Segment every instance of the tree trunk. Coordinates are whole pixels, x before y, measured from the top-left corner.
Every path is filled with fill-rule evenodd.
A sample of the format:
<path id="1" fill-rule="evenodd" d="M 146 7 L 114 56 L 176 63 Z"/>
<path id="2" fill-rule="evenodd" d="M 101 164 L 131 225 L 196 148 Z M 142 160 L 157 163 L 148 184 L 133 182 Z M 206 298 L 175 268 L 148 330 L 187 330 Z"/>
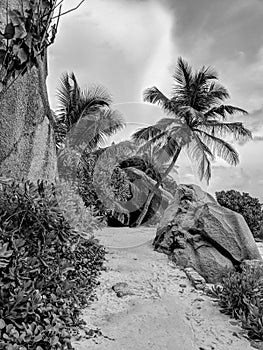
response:
<path id="1" fill-rule="evenodd" d="M 39 59 L 39 68 L 31 68 L 31 71 L 19 77 L 5 93 L 1 95 L 0 102 L 0 175 L 14 178 L 18 180 L 24 179 L 28 179 L 34 182 L 38 179 L 42 179 L 50 181 L 54 181 L 57 175 L 56 158 L 56 150 L 53 126 L 52 125 L 52 112 L 49 104 L 46 85 L 47 69 L 47 62 L 46 57 L 41 61 Z M 8 4 L 10 9 L 20 9 L 21 4 L 21 0 L 9 0 Z M 0 0 L 0 13 L 5 16 L 6 10 L 6 0 Z"/>
<path id="2" fill-rule="evenodd" d="M 159 188 L 163 181 L 170 172 L 174 166 L 179 155 L 181 150 L 181 148 L 179 147 L 173 157 L 172 161 L 162 177 L 156 184 L 154 187 L 155 188 L 151 191 L 150 192 L 146 201 L 144 205 L 143 209 L 136 222 L 135 227 L 136 227 L 140 226 L 143 220 L 149 209 L 149 207 L 153 198 L 155 194 L 155 190 Z"/>

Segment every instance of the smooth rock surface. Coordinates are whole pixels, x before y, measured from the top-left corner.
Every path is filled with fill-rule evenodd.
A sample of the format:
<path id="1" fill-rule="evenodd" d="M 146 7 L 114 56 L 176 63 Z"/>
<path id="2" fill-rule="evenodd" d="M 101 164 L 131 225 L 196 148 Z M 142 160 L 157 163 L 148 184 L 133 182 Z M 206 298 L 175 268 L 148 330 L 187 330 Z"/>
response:
<path id="1" fill-rule="evenodd" d="M 261 260 L 260 254 L 253 236 L 244 219 L 241 215 L 226 208 L 220 206 L 212 196 L 202 190 L 199 186 L 193 185 L 179 185 L 175 195 L 174 199 L 166 210 L 157 229 L 157 233 L 154 242 L 154 246 L 157 251 L 169 254 L 178 265 L 185 267 L 190 266 L 200 273 L 208 282 L 216 283 L 225 268 L 232 269 L 244 260 L 258 259 Z"/>

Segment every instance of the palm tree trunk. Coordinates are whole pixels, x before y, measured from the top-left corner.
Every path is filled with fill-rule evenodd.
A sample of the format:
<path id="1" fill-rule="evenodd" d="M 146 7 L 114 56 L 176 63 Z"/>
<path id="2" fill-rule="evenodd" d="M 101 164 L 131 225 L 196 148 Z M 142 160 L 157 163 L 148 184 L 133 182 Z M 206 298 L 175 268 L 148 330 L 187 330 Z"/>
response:
<path id="1" fill-rule="evenodd" d="M 181 147 L 179 147 L 176 151 L 170 164 L 161 178 L 155 185 L 154 188 L 149 194 L 142 211 L 137 220 L 134 226 L 135 227 L 136 227 L 140 226 L 143 220 L 149 209 L 149 207 L 153 198 L 155 194 L 155 190 L 156 190 L 159 188 L 163 181 L 170 172 L 174 166 L 176 162 L 181 151 Z"/>

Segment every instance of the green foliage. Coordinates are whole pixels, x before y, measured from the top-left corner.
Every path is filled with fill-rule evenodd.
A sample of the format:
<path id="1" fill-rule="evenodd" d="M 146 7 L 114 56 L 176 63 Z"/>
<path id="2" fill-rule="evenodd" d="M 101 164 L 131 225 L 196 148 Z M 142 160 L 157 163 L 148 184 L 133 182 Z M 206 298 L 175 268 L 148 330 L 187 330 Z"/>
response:
<path id="1" fill-rule="evenodd" d="M 106 215 L 114 211 L 122 213 L 126 210 L 121 206 L 121 202 L 125 202 L 131 198 L 130 183 L 129 179 L 126 173 L 119 167 L 119 163 L 133 151 L 128 146 L 112 145 L 111 147 L 104 149 L 100 149 L 92 153 L 84 152 L 82 156 L 79 172 L 80 182 L 79 189 L 86 206 L 94 206 L 101 213 Z"/>
<path id="2" fill-rule="evenodd" d="M 218 78 L 217 73 L 210 67 L 203 67 L 195 72 L 190 65 L 179 56 L 174 74 L 173 73 L 174 84 L 169 98 L 155 86 L 149 88 L 145 90 L 143 96 L 145 101 L 159 106 L 167 116 L 158 121 L 153 125 L 137 130 L 132 136 L 133 141 L 141 145 L 141 150 L 149 149 L 149 147 L 157 147 L 157 150 L 166 158 L 170 159 L 170 164 L 165 173 L 165 178 L 173 168 L 183 148 L 187 151 L 191 159 L 195 162 L 200 180 L 205 180 L 209 183 L 212 172 L 211 163 L 216 156 L 220 157 L 230 164 L 236 166 L 239 162 L 239 156 L 236 150 L 228 142 L 224 141 L 224 137 L 228 135 L 234 136 L 235 139 L 248 139 L 252 137 L 252 133 L 239 122 L 230 123 L 225 121 L 228 116 L 238 113 L 247 114 L 243 109 L 229 105 L 224 105 L 225 100 L 230 97 L 227 89 L 217 82 Z M 148 197 L 143 209 L 136 223 L 137 226 L 141 224 L 148 210 L 153 194 L 152 192 Z M 158 181 L 157 187 L 161 185 L 163 181 Z"/>
<path id="3" fill-rule="evenodd" d="M 91 233 L 96 230 L 101 229 L 105 226 L 105 222 L 103 216 L 100 216 L 98 210 L 93 206 L 86 207 L 82 198 L 78 192 L 78 184 L 72 181 L 68 181 L 61 179 L 60 182 L 56 186 L 56 197 L 58 201 L 60 209 L 63 215 L 67 220 L 72 228 L 80 235 L 87 238 L 91 238 Z"/>
<path id="4" fill-rule="evenodd" d="M 86 89 L 81 89 L 74 73 L 64 73 L 60 80 L 60 86 L 57 92 L 59 106 L 55 115 L 55 133 L 57 146 L 60 147 L 64 144 L 74 148 L 83 144 L 91 151 L 104 142 L 107 137 L 121 130 L 124 125 L 124 121 L 119 111 L 112 109 L 112 97 L 103 86 L 97 85 L 91 85 Z"/>
<path id="5" fill-rule="evenodd" d="M 216 72 L 210 67 L 203 67 L 196 71 L 183 59 L 179 56 L 174 74 L 173 73 L 174 83 L 171 93 L 171 98 L 166 97 L 156 86 L 149 88 L 144 91 L 144 101 L 155 104 L 160 107 L 167 116 L 158 121 L 153 125 L 141 129 L 135 132 L 132 136 L 133 140 L 137 142 L 141 142 L 144 149 L 150 146 L 154 146 L 171 159 L 178 156 L 177 153 L 182 148 L 186 149 L 190 157 L 196 164 L 200 180 L 205 179 L 208 183 L 211 176 L 211 162 L 216 155 L 220 157 L 232 165 L 237 165 L 239 161 L 238 152 L 229 144 L 223 138 L 228 135 L 234 136 L 235 139 L 247 139 L 251 138 L 251 132 L 247 129 L 239 122 L 226 122 L 228 116 L 239 113 L 244 114 L 248 113 L 243 109 L 229 105 L 224 105 L 225 100 L 229 98 L 229 94 L 225 87 L 218 83 L 218 77 Z"/>
<path id="6" fill-rule="evenodd" d="M 262 302 L 263 298 L 263 272 L 262 267 L 250 266 L 244 266 L 241 272 L 234 272 L 236 271 L 227 272 L 222 279 L 221 285 L 214 288 L 215 295 L 218 299 L 219 304 L 222 309 L 221 311 L 233 317 L 241 320 L 243 328 L 247 330 L 250 338 L 255 339 L 263 340 L 263 306 Z"/>
<path id="7" fill-rule="evenodd" d="M 21 11 L 17 9 L 9 9 L 6 15 L 7 21 L 5 24 L 0 22 L 0 24 L 4 25 L 4 29 L 0 34 L 0 92 L 7 84 L 11 78 L 16 79 L 20 74 L 24 74 L 33 66 L 37 66 L 37 57 L 39 56 L 43 58 L 46 48 L 53 43 L 56 35 L 58 22 L 51 24 L 51 23 L 57 1 L 23 0 L 23 4 Z"/>
<path id="8" fill-rule="evenodd" d="M 173 177 L 168 175 L 163 181 L 163 184 L 162 185 L 165 190 L 169 192 L 173 195 L 175 195 L 176 190 L 178 185 L 177 184 L 176 180 L 174 179 L 173 178 Z"/>
<path id="9" fill-rule="evenodd" d="M 55 187 L 42 182 L 35 185 L 28 182 L 6 184 L 2 183 L 0 194 L 0 349 L 25 349 L 29 350 L 72 349 L 70 338 L 70 328 L 81 325 L 80 310 L 95 298 L 94 289 L 98 283 L 97 278 L 103 266 L 105 251 L 93 237 L 85 238 L 72 229 L 59 206 L 59 202 Z"/>
<path id="10" fill-rule="evenodd" d="M 248 193 L 243 192 L 242 194 L 235 190 L 231 190 L 225 191 L 216 192 L 216 197 L 219 204 L 223 206 L 239 213 L 243 216 L 249 227 L 254 237 L 258 238 L 262 235 L 261 230 L 261 226 L 263 222 L 263 214 L 261 210 L 261 205 L 259 199 L 251 197 Z"/>

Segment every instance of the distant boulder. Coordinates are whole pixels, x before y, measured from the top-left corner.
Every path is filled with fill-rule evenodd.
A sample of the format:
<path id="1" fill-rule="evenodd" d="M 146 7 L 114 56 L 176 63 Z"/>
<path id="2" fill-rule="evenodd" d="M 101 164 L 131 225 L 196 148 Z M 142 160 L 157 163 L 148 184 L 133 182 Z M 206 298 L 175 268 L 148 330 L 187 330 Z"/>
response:
<path id="1" fill-rule="evenodd" d="M 102 216 L 106 216 L 109 226 L 117 227 L 122 226 L 133 226 L 140 214 L 151 190 L 155 190 L 155 194 L 147 213 L 143 221 L 144 224 L 149 223 L 151 219 L 155 217 L 156 213 L 163 212 L 167 207 L 173 196 L 161 187 L 156 190 L 154 186 L 159 179 L 160 181 L 160 175 L 153 164 L 139 156 L 134 155 L 130 152 L 128 147 L 124 148 L 123 142 L 109 147 L 96 150 L 92 152 L 87 151 L 83 152 L 79 168 L 78 174 L 80 181 L 80 193 L 87 207 L 94 206 Z M 104 197 L 106 190 L 110 190 L 113 195 L 114 209 L 106 202 Z M 99 184 L 103 187 L 97 186 L 96 182 L 100 178 Z M 105 174 L 109 174 L 108 180 Z"/>
<path id="2" fill-rule="evenodd" d="M 154 242 L 155 250 L 169 254 L 178 265 L 185 267 L 192 267 L 204 277 L 207 282 L 214 283 L 218 281 L 218 279 L 224 268 L 233 269 L 241 264 L 243 260 L 261 259 L 255 240 L 242 215 L 219 205 L 215 199 L 210 194 L 203 191 L 199 186 L 193 185 L 179 185 L 177 189 L 173 200 L 166 210 L 157 229 L 157 233 Z"/>

